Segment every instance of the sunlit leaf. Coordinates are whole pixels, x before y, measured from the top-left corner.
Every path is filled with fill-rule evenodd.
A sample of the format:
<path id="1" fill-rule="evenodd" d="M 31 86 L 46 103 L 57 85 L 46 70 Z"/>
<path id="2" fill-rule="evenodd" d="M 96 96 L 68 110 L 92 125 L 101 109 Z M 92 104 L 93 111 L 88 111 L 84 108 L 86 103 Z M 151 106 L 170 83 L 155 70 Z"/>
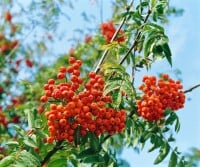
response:
<path id="1" fill-rule="evenodd" d="M 3 167 L 7 167 L 11 165 L 11 163 L 12 165 L 15 160 L 15 157 L 12 155 L 10 155 L 4 158 L 0 161 L 0 166 Z"/>
<path id="2" fill-rule="evenodd" d="M 37 147 L 37 145 L 34 140 L 29 137 L 25 137 L 23 142 L 24 142 L 25 145 L 35 148 L 33 147 Z"/>
<path id="3" fill-rule="evenodd" d="M 51 161 L 48 163 L 48 167 L 56 167 L 54 166 L 59 167 L 68 167 L 67 163 L 67 159 L 65 158 L 59 158 L 55 159 Z"/>
<path id="4" fill-rule="evenodd" d="M 180 128 L 180 122 L 178 117 L 177 116 L 175 127 L 175 131 L 178 132 L 179 132 Z"/>
<path id="5" fill-rule="evenodd" d="M 158 164 L 164 160 L 168 154 L 170 150 L 170 147 L 168 143 L 164 143 L 160 150 L 160 152 L 158 156 L 156 158 L 154 162 L 154 164 Z"/>

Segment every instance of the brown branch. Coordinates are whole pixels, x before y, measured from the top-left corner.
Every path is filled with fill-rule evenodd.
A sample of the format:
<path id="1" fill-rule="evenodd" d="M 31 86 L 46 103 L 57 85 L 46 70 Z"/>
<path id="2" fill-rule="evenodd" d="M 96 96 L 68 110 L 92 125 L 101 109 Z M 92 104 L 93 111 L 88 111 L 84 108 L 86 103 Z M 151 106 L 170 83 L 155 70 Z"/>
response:
<path id="1" fill-rule="evenodd" d="M 50 150 L 41 162 L 41 166 L 45 164 L 57 151 L 63 148 L 63 146 L 61 145 L 63 141 L 60 141 L 56 143 L 56 144 L 51 151 Z"/>
<path id="2" fill-rule="evenodd" d="M 119 64 L 122 65 L 128 56 L 136 46 L 138 43 L 139 38 L 141 35 L 142 31 L 138 32 L 140 31 L 138 31 L 134 41 L 131 47 L 124 56 L 121 60 Z M 151 13 L 151 10 L 149 9 L 147 14 L 144 20 L 144 24 L 145 22 L 146 23 Z M 144 25 L 143 23 L 142 29 L 144 26 Z"/>
<path id="3" fill-rule="evenodd" d="M 200 84 L 198 84 L 184 91 L 184 94 L 191 92 L 195 89 L 199 87 L 200 87 Z"/>
<path id="4" fill-rule="evenodd" d="M 108 49 L 106 49 L 103 54 L 98 64 L 97 65 L 95 70 L 93 71 L 96 73 L 98 73 L 100 69 L 100 67 L 103 63 L 105 59 L 106 58 L 108 53 Z M 114 34 L 110 42 L 113 42 L 116 38 L 125 22 L 127 18 L 128 17 L 124 17 L 120 24 L 120 25 L 117 30 Z M 129 12 L 131 5 L 132 7 L 133 1 L 133 0 L 132 1 L 128 7 L 126 8 L 127 12 Z"/>

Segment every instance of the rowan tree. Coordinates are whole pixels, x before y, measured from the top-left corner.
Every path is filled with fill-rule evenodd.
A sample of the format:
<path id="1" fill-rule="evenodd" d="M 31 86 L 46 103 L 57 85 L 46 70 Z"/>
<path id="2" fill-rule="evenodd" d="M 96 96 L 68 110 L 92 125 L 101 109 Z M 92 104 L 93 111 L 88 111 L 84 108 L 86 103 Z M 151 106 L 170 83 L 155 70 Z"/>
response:
<path id="1" fill-rule="evenodd" d="M 63 32 L 62 27 L 66 27 L 65 31 L 71 25 L 66 25 L 64 21 L 74 19 L 67 11 L 76 8 L 76 2 L 59 0 L 28 1 L 24 4 L 19 1 L 5 1 L 0 2 L 0 27 L 0 133 L 0 166 L 23 166 L 44 166 L 52 167 L 75 166 L 129 166 L 126 160 L 120 158 L 121 151 L 126 147 L 141 151 L 145 147 L 150 147 L 149 152 L 157 150 L 158 154 L 152 164 L 158 164 L 167 159 L 169 167 L 198 166 L 199 152 L 197 148 L 193 150 L 193 154 L 186 156 L 179 151 L 178 147 L 174 146 L 175 135 L 180 129 L 180 122 L 177 114 L 184 106 L 187 94 L 200 86 L 197 84 L 187 90 L 180 80 L 172 77 L 161 69 L 157 74 L 149 76 L 145 75 L 140 82 L 137 76 L 141 70 L 151 70 L 152 65 L 160 60 L 168 62 L 169 67 L 173 66 L 173 56 L 171 52 L 169 40 L 165 25 L 170 21 L 168 17 L 174 14 L 180 14 L 183 10 L 171 6 L 168 0 L 145 0 L 137 1 L 115 0 L 112 4 L 112 16 L 107 20 L 92 24 L 96 20 L 85 11 L 82 15 L 88 25 L 87 30 L 85 27 L 74 30 L 78 35 L 67 41 L 67 32 Z M 67 42 L 71 43 L 71 48 L 63 54 L 61 48 Z M 88 5 L 95 3 L 100 4 L 101 17 L 103 17 L 102 1 L 87 1 Z"/>

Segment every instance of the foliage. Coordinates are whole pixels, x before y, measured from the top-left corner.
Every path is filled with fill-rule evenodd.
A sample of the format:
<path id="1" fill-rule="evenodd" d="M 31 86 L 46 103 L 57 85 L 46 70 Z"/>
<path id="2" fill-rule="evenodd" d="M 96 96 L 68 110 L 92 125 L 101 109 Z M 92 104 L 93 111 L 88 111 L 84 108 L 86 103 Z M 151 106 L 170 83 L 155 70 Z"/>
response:
<path id="1" fill-rule="evenodd" d="M 140 151 L 150 142 L 149 153 L 158 149 L 158 154 L 153 163 L 157 165 L 169 156 L 168 167 L 185 166 L 193 166 L 192 159 L 198 160 L 198 154 L 190 157 L 188 163 L 177 147 L 172 144 L 175 140 L 174 133 L 178 133 L 180 129 L 180 122 L 175 110 L 183 107 L 185 97 L 180 81 L 175 81 L 164 74 L 157 83 L 149 83 L 144 79 L 143 89 L 139 89 L 134 81 L 137 71 L 144 68 L 150 69 L 152 64 L 158 60 L 163 59 L 172 67 L 172 55 L 164 25 L 167 21 L 168 14 L 182 12 L 170 6 L 168 0 L 144 0 L 136 2 L 132 1 L 128 5 L 126 0 L 113 2 L 113 14 L 110 21 L 102 23 L 93 29 L 91 34 L 85 34 L 84 30 L 74 30 L 81 35 L 79 39 L 73 39 L 73 46 L 68 53 L 61 54 L 52 49 L 64 35 L 58 30 L 63 24 L 58 21 L 71 19 L 66 10 L 76 8 L 75 2 L 61 0 L 57 1 L 51 0 L 33 1 L 22 4 L 17 1 L 4 1 L 0 2 L 2 10 L 0 25 L 0 106 L 0 166 L 50 166 L 106 166 L 129 166 L 127 162 L 119 157 L 123 147 L 129 147 Z M 86 23 L 91 23 L 87 13 L 83 13 Z M 160 107 L 162 112 L 158 117 L 154 116 L 161 111 L 156 109 Z M 157 95 L 156 99 L 150 99 L 152 94 Z M 50 58 L 55 63 L 49 63 Z M 23 19 L 17 19 L 18 15 Z M 156 101 L 160 100 L 159 105 Z M 143 91 L 144 95 L 139 91 Z"/>

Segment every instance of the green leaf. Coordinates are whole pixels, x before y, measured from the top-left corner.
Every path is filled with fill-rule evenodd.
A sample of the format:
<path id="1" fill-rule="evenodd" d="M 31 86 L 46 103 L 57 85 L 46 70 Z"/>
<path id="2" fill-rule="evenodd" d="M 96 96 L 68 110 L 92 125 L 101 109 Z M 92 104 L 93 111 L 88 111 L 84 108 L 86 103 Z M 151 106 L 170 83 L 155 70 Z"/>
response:
<path id="1" fill-rule="evenodd" d="M 17 125 L 13 125 L 13 127 L 17 133 L 21 136 L 25 136 L 26 133 L 25 133 L 24 129 L 21 128 Z"/>
<path id="2" fill-rule="evenodd" d="M 143 18 L 138 10 L 135 12 L 134 13 L 132 16 L 132 18 L 138 26 L 141 26 L 141 22 L 143 19 Z"/>
<path id="3" fill-rule="evenodd" d="M 111 81 L 107 83 L 105 87 L 105 89 L 103 93 L 105 95 L 106 95 L 114 90 L 116 90 L 120 88 L 120 84 L 117 82 L 113 82 Z"/>
<path id="4" fill-rule="evenodd" d="M 81 159 L 86 157 L 90 155 L 93 155 L 95 153 L 93 149 L 92 148 L 88 148 L 88 149 L 83 150 L 77 157 Z"/>
<path id="5" fill-rule="evenodd" d="M 170 150 L 170 147 L 168 143 L 166 141 L 161 148 L 160 151 L 160 153 L 156 158 L 154 162 L 154 164 L 157 164 L 161 162 L 165 159 L 168 154 Z"/>
<path id="6" fill-rule="evenodd" d="M 144 52 L 144 57 L 148 57 L 151 51 L 152 47 L 154 44 L 154 43 L 156 36 L 155 34 L 152 34 L 147 37 L 146 38 L 143 44 Z"/>
<path id="7" fill-rule="evenodd" d="M 3 167 L 7 167 L 12 164 L 15 160 L 15 157 L 12 155 L 10 155 L 4 158 L 0 161 L 0 166 Z"/>
<path id="8" fill-rule="evenodd" d="M 11 154 L 12 155 L 6 157 L 2 160 L 0 162 L 0 166 L 3 167 L 11 166 L 12 165 L 14 167 L 24 167 L 28 166 L 30 167 L 41 166 L 39 159 L 38 160 L 35 156 L 28 152 L 24 150 L 24 151 L 19 152 L 15 152 Z"/>
<path id="9" fill-rule="evenodd" d="M 138 137 L 134 137 L 133 144 L 133 148 L 134 148 L 138 145 L 139 139 Z"/>
<path id="10" fill-rule="evenodd" d="M 140 5 L 143 7 L 145 7 L 149 5 L 149 2 L 147 1 L 143 1 L 145 2 L 141 2 Z"/>
<path id="11" fill-rule="evenodd" d="M 146 132 L 148 133 L 144 133 L 141 138 L 141 142 L 143 142 L 143 143 L 147 141 L 152 135 L 152 133 L 150 132 Z"/>
<path id="12" fill-rule="evenodd" d="M 169 127 L 164 127 L 162 131 L 164 133 L 168 132 L 170 129 Z"/>
<path id="13" fill-rule="evenodd" d="M 35 141 L 29 137 L 25 137 L 23 142 L 24 142 L 25 145 L 32 147 L 37 147 L 37 145 Z"/>
<path id="14" fill-rule="evenodd" d="M 172 135 L 168 138 L 168 142 L 174 142 L 175 141 L 175 137 L 174 139 Z"/>
<path id="15" fill-rule="evenodd" d="M 171 51 L 168 44 L 166 43 L 162 45 L 163 50 L 165 54 L 165 56 L 170 65 L 172 66 L 172 57 L 171 59 L 172 56 Z"/>
<path id="16" fill-rule="evenodd" d="M 180 128 L 180 122 L 178 117 L 177 116 L 175 127 L 175 131 L 178 132 L 179 132 Z"/>
<path id="17" fill-rule="evenodd" d="M 100 163 L 104 162 L 104 160 L 102 156 L 100 155 L 92 155 L 87 157 L 82 161 L 85 163 Z"/>
<path id="18" fill-rule="evenodd" d="M 91 133 L 89 133 L 90 144 L 91 148 L 95 151 L 94 152 L 98 151 L 100 146 L 99 139 L 95 134 Z"/>
<path id="19" fill-rule="evenodd" d="M 126 94 L 131 96 L 132 98 L 134 95 L 134 91 L 135 93 L 134 86 L 133 88 L 131 81 L 130 83 L 130 79 L 129 82 L 125 82 L 124 84 L 124 81 L 121 87 L 122 90 L 125 91 Z"/>
<path id="20" fill-rule="evenodd" d="M 6 143 L 6 145 L 11 146 L 18 146 L 20 144 L 16 141 L 10 141 Z"/>
<path id="21" fill-rule="evenodd" d="M 181 159 L 179 163 L 178 162 L 178 167 L 185 167 L 184 163 Z"/>
<path id="22" fill-rule="evenodd" d="M 151 0 L 151 8 L 153 9 L 157 3 L 157 0 Z"/>
<path id="23" fill-rule="evenodd" d="M 117 48 L 119 44 L 117 43 L 119 42 L 114 41 L 110 43 L 102 46 L 101 47 L 100 49 L 103 50 L 109 50 L 113 48 Z"/>
<path id="24" fill-rule="evenodd" d="M 111 160 L 110 154 L 109 154 L 106 152 L 103 157 L 104 160 L 106 164 L 104 164 L 108 166 L 110 164 L 110 160 Z"/>
<path id="25" fill-rule="evenodd" d="M 162 13 L 163 15 L 164 9 L 164 8 L 162 4 L 160 4 L 156 6 L 156 9 L 157 13 L 161 15 Z"/>
<path id="26" fill-rule="evenodd" d="M 154 28 L 152 29 L 156 29 L 156 31 L 160 31 L 160 32 L 164 33 L 164 28 L 157 24 L 151 22 L 147 22 L 146 24 L 145 22 L 145 28 L 148 26 L 152 28 L 150 29 Z"/>
<path id="27" fill-rule="evenodd" d="M 26 115 L 27 113 L 28 125 L 30 129 L 31 129 L 35 127 L 35 113 L 34 115 L 35 109 L 34 111 L 32 110 L 27 109 L 23 112 L 25 112 Z M 36 112 L 37 112 L 37 111 L 36 110 Z"/>
<path id="28" fill-rule="evenodd" d="M 151 152 L 155 150 L 156 148 L 157 150 L 159 146 L 155 144 L 154 143 L 150 149 L 148 149 L 148 152 Z"/>
<path id="29" fill-rule="evenodd" d="M 79 145 L 80 143 L 81 136 L 80 135 L 80 126 L 79 126 L 75 129 L 74 138 L 75 145 Z"/>
<path id="30" fill-rule="evenodd" d="M 112 96 L 113 98 L 112 106 L 115 108 L 118 108 L 121 103 L 122 99 L 121 88 L 120 90 L 113 92 Z"/>
<path id="31" fill-rule="evenodd" d="M 172 112 L 168 118 L 167 119 L 165 123 L 167 125 L 172 125 L 177 118 L 176 114 Z"/>
<path id="32" fill-rule="evenodd" d="M 176 167 L 177 165 L 177 154 L 173 151 L 171 154 L 169 163 L 168 167 Z"/>
<path id="33" fill-rule="evenodd" d="M 17 159 L 17 163 L 20 164 L 24 164 L 24 166 L 35 167 L 35 166 L 39 166 L 41 165 L 39 159 L 38 159 L 32 154 L 24 150 L 25 151 L 21 151 L 19 155 L 19 159 Z"/>
<path id="34" fill-rule="evenodd" d="M 54 166 L 59 167 L 68 167 L 67 163 L 67 159 L 65 158 L 57 158 L 53 160 L 48 163 L 48 167 L 56 167 Z"/>
<path id="35" fill-rule="evenodd" d="M 172 113 L 173 111 L 170 109 L 166 109 L 164 113 L 164 115 L 165 117 Z"/>

